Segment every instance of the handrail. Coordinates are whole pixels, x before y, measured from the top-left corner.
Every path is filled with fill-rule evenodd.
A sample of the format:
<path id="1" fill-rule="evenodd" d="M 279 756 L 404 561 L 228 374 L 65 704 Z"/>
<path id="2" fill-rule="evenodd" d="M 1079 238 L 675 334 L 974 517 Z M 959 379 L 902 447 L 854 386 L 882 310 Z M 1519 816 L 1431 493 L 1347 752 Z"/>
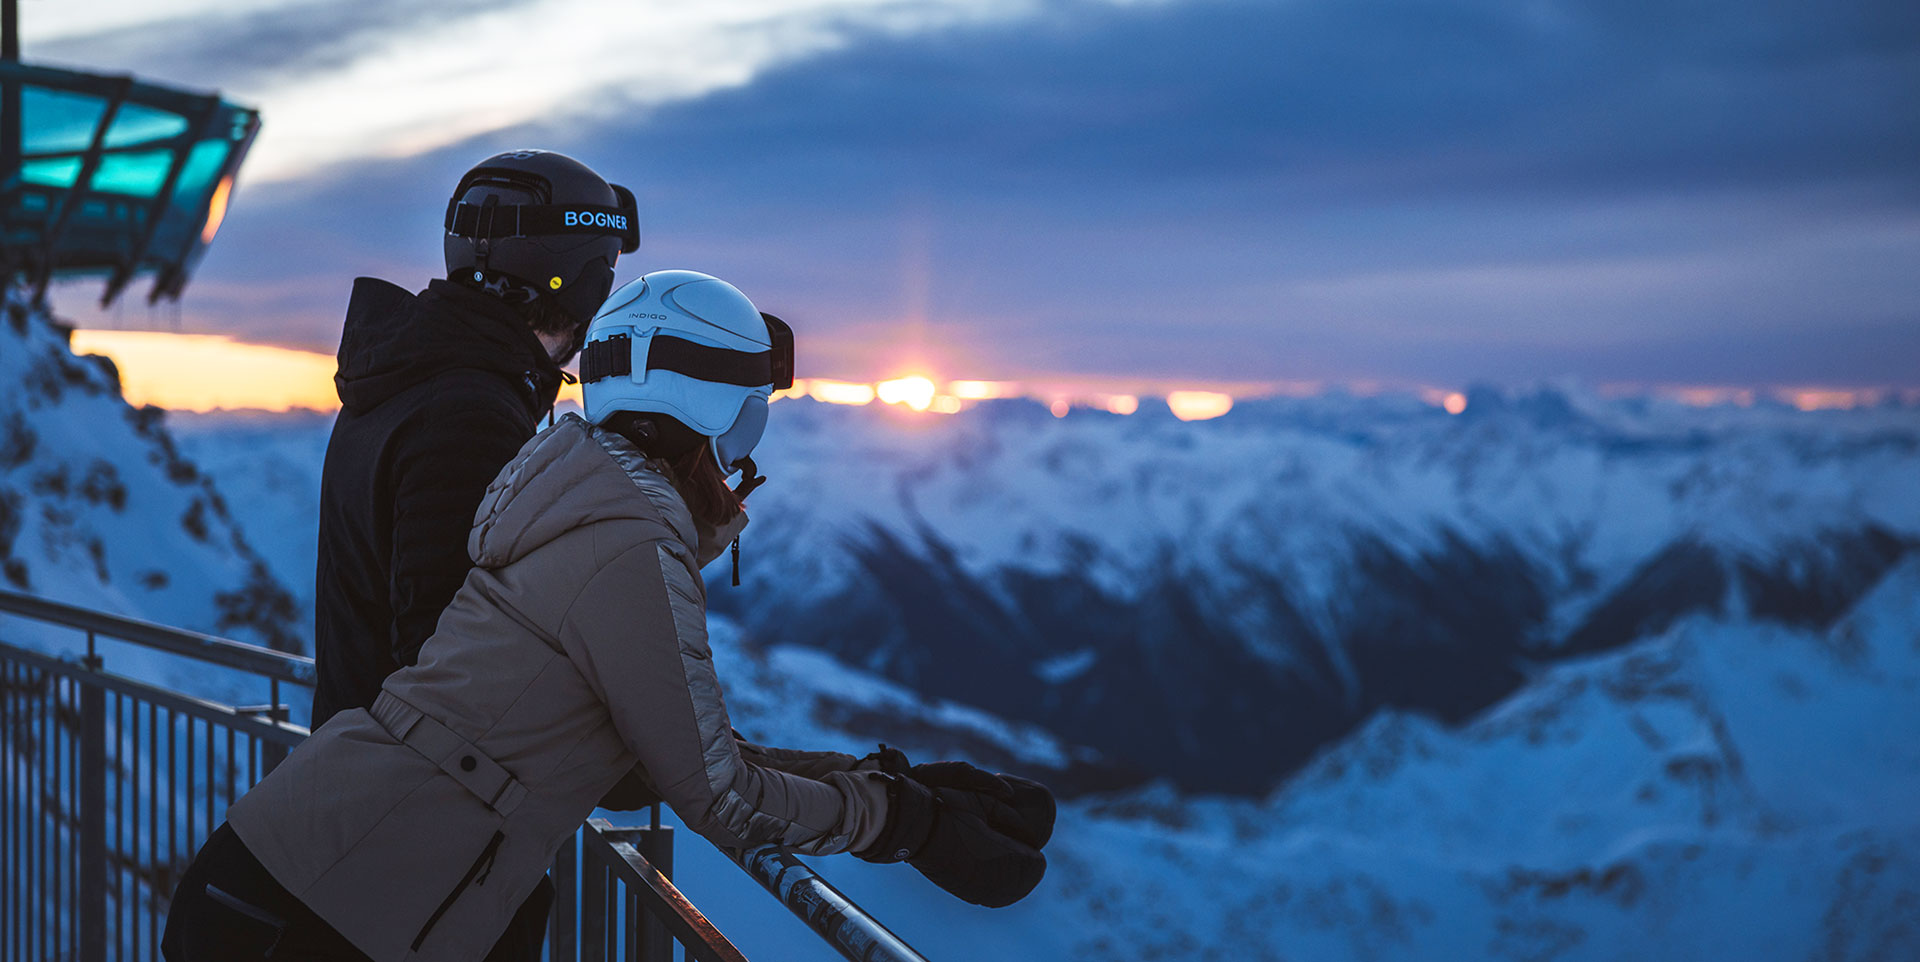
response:
<path id="1" fill-rule="evenodd" d="M 746 958 L 639 849 L 633 840 L 647 830 L 619 827 L 603 817 L 588 820 L 588 843 L 603 846 L 612 859 L 604 859 L 642 899 L 653 913 L 699 962 L 747 962 Z"/>
<path id="2" fill-rule="evenodd" d="M 926 958 L 780 845 L 764 845 L 746 851 L 719 849 L 850 962 L 927 962 Z M 314 685 L 314 659 L 217 637 L 83 608 L 17 592 L 0 590 L 0 613 L 18 615 L 302 685 Z M 678 940 L 704 962 L 746 962 L 743 956 L 633 843 L 639 830 L 616 826 L 604 819 L 591 819 L 586 826 L 588 838 L 597 838 L 615 858 L 605 860 Z M 304 727 L 205 700 L 1 642 L 0 654 L 110 690 L 123 692 L 291 749 L 309 734 Z"/>
<path id="3" fill-rule="evenodd" d="M 205 634 L 83 608 L 19 592 L 0 590 L 0 612 L 15 614 L 177 654 L 287 682 L 312 687 L 317 680 L 313 659 Z"/>
<path id="4" fill-rule="evenodd" d="M 926 958 L 811 869 L 792 852 L 778 845 L 763 845 L 748 850 L 720 849 L 730 858 L 850 962 L 927 962 Z"/>
<path id="5" fill-rule="evenodd" d="M 84 684 L 125 695 L 251 736 L 290 749 L 297 746 L 310 735 L 309 729 L 303 726 L 272 718 L 268 712 L 257 713 L 210 701 L 64 659 L 54 657 L 0 641 L 0 656 L 52 673 L 72 678 Z"/>

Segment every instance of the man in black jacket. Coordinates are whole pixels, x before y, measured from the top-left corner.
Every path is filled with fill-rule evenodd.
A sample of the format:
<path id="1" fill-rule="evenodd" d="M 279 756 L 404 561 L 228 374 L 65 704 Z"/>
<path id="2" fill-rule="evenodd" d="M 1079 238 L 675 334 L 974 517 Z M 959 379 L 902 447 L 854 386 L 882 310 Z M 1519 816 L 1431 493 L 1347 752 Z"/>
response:
<path id="1" fill-rule="evenodd" d="M 317 681 L 312 717 L 316 729 L 338 711 L 370 707 L 387 675 L 412 663 L 471 567 L 466 540 L 487 485 L 530 437 L 555 401 L 565 364 L 578 350 L 587 325 L 611 289 L 614 261 L 638 248 L 637 214 L 632 194 L 562 154 L 521 149 L 490 158 L 464 174 L 447 207 L 445 246 L 448 275 L 416 294 L 375 278 L 356 279 L 343 331 L 336 384 L 342 402 L 323 465 L 315 604 Z M 537 960 L 553 886 L 543 881 L 487 959 Z"/>

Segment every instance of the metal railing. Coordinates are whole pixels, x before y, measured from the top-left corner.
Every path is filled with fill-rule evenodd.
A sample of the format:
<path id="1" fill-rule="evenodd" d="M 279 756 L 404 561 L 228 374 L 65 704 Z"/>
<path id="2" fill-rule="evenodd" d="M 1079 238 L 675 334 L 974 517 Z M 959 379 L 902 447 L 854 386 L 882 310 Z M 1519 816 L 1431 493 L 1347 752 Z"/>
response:
<path id="1" fill-rule="evenodd" d="M 86 640 L 64 656 L 14 645 L 0 632 L 0 960 L 160 960 L 160 938 L 173 888 L 198 847 L 220 824 L 227 808 L 307 736 L 280 701 L 281 685 L 312 686 L 312 659 L 0 590 L 0 613 L 73 630 Z M 554 864 L 555 902 L 549 926 L 549 959 L 594 962 L 672 962 L 675 944 L 688 962 L 744 962 L 744 955 L 672 884 L 673 832 L 655 806 L 648 827 L 625 827 L 595 818 L 560 849 Z M 767 846 L 729 855 L 844 957 L 857 962 L 925 962 L 924 958 L 782 848 Z M 265 683 L 268 701 L 262 706 L 229 705 L 108 671 L 100 644 L 108 640 L 195 661 L 212 687 Z"/>
<path id="2" fill-rule="evenodd" d="M 926 962 L 923 956 L 826 881 L 791 852 L 777 845 L 764 845 L 745 851 L 721 850 L 847 959 L 857 962 Z"/>

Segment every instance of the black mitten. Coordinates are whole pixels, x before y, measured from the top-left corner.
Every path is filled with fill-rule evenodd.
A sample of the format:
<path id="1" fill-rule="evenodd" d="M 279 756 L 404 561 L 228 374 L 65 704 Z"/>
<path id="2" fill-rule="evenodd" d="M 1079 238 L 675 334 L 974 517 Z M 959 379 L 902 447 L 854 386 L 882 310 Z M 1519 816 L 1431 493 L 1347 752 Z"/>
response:
<path id="1" fill-rule="evenodd" d="M 1057 810 L 1055 800 L 1049 789 L 1039 782 L 1013 775 L 1003 773 L 998 776 L 1009 785 L 1013 793 L 1005 802 L 1020 816 L 1030 834 L 1022 839 L 1037 849 L 1045 846 L 1051 837 L 1056 820 Z"/>
<path id="2" fill-rule="evenodd" d="M 974 815 L 995 830 L 1036 849 L 1043 848 L 1050 839 L 1056 818 L 1056 806 L 1051 792 L 1038 782 L 1004 774 L 988 775 L 1002 788 L 1001 794 L 990 794 L 949 787 L 935 788 L 935 794 L 945 805 Z"/>
<path id="3" fill-rule="evenodd" d="M 1046 857 L 1033 847 L 992 828 L 979 817 L 946 803 L 942 794 L 932 831 L 921 850 L 907 861 L 931 881 L 957 897 L 974 904 L 995 908 L 1011 905 L 1028 895 L 1041 881 L 1046 868 Z"/>
<path id="4" fill-rule="evenodd" d="M 854 855 L 865 860 L 880 863 L 907 861 L 934 883 L 963 900 L 988 907 L 1000 907 L 1014 903 L 1030 893 L 1044 875 L 1046 860 L 1037 849 L 996 829 L 974 812 L 995 804 L 1013 811 L 990 796 L 947 787 L 935 792 L 907 777 L 876 773 L 869 777 L 887 779 L 889 804 L 887 820 L 875 842 Z"/>
<path id="5" fill-rule="evenodd" d="M 862 760 L 888 773 L 905 775 L 931 788 L 944 797 L 945 790 L 958 789 L 981 797 L 948 799 L 949 803 L 967 810 L 994 828 L 1037 849 L 1043 847 L 1050 840 L 1057 814 L 1054 798 L 1044 785 L 1018 776 L 987 772 L 963 761 L 944 761 L 913 765 L 900 750 L 882 744 L 879 749 Z"/>

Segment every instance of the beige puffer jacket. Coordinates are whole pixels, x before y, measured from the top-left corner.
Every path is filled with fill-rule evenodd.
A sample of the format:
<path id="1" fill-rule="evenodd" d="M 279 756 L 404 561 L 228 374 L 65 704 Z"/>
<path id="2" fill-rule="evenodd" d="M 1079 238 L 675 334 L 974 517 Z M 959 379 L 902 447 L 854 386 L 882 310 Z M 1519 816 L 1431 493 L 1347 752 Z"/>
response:
<path id="1" fill-rule="evenodd" d="M 623 774 L 635 769 L 694 831 L 729 848 L 775 841 L 815 855 L 865 847 L 877 836 L 886 816 L 885 785 L 855 771 L 848 754 L 762 751 L 738 742 L 730 727 L 707 641 L 701 567 L 736 531 L 700 533 L 675 488 L 626 440 L 570 415 L 531 440 L 495 480 L 482 503 L 468 547 L 476 565 L 422 650 L 418 664 L 391 675 L 373 709 L 345 711 L 328 722 L 228 813 L 234 830 L 279 882 L 375 960 L 473 960 L 483 957 L 566 840 Z"/>

